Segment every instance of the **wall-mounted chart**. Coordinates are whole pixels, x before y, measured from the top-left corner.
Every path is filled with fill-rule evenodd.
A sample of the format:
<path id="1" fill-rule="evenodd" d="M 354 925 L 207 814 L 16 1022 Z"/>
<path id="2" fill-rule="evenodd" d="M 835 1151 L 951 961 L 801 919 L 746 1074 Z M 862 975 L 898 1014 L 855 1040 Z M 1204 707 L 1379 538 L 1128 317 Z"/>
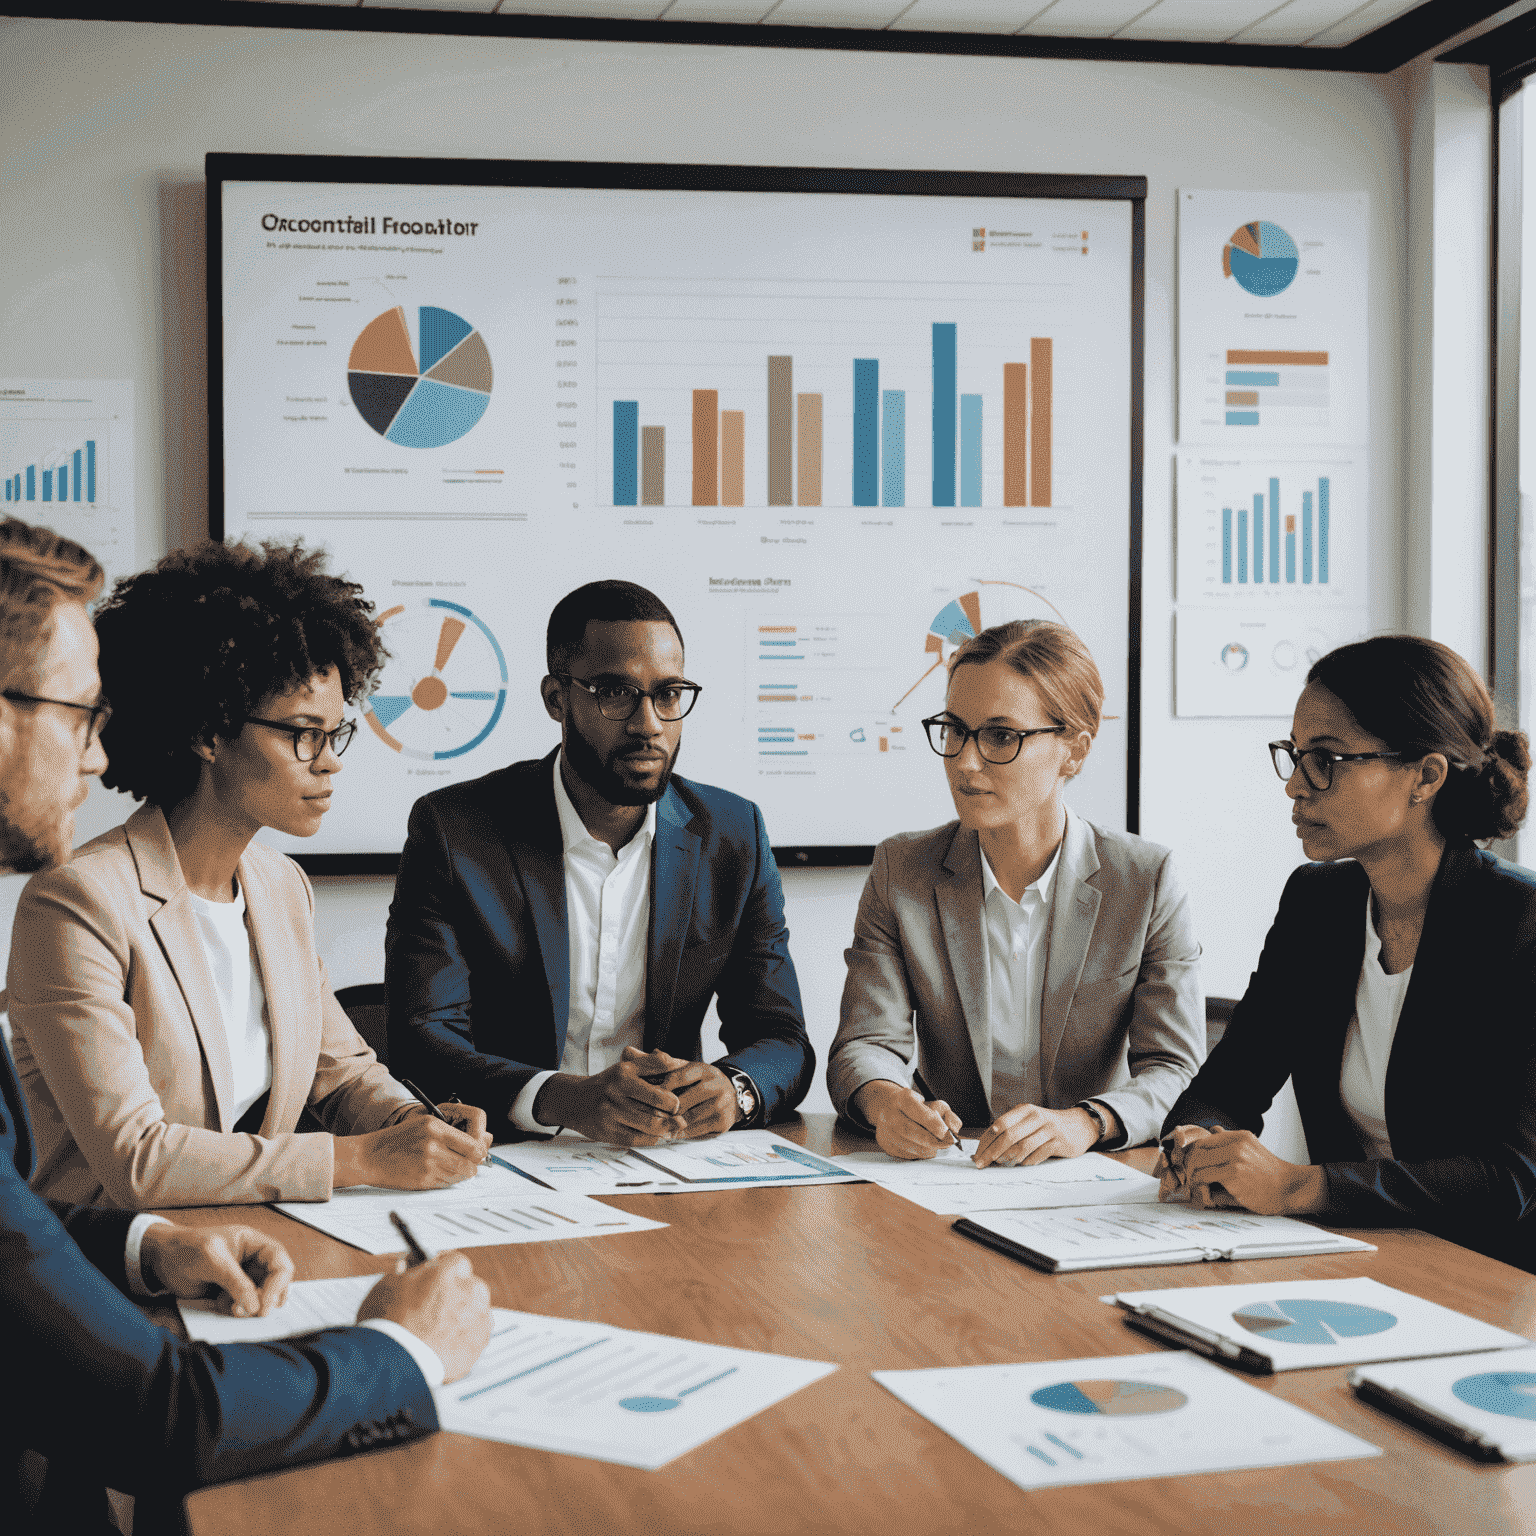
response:
<path id="1" fill-rule="evenodd" d="M 1238 227 L 1222 250 L 1223 274 L 1232 278 L 1249 294 L 1259 297 L 1272 297 L 1284 291 L 1294 280 L 1300 264 L 1298 247 L 1288 233 L 1278 225 L 1266 220 L 1256 220 Z"/>
<path id="2" fill-rule="evenodd" d="M 352 346 L 348 361 L 348 385 L 353 403 L 366 423 L 390 442 L 409 448 L 440 448 L 458 440 L 477 424 L 489 404 L 493 379 L 490 354 L 481 334 L 467 321 L 451 311 L 433 306 L 421 306 L 418 311 L 418 344 L 414 351 L 405 307 L 385 311 L 365 326 Z"/>

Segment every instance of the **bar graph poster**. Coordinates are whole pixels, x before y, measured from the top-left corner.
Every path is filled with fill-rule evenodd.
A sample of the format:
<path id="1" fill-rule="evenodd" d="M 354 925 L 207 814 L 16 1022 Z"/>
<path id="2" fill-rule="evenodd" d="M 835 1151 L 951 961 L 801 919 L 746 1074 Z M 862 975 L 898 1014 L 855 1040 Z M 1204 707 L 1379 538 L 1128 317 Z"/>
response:
<path id="1" fill-rule="evenodd" d="M 136 569 L 133 451 L 133 385 L 131 380 L 47 380 L 0 378 L 0 468 L 4 513 L 51 529 L 86 546 L 103 565 L 109 582 Z"/>
<path id="2" fill-rule="evenodd" d="M 1237 192 L 1184 190 L 1179 193 L 1180 442 L 1237 448 L 1282 445 L 1357 445 L 1367 441 L 1368 194 L 1362 193 Z"/>
<path id="3" fill-rule="evenodd" d="M 927 178 L 928 193 L 828 187 L 873 173 L 804 173 L 812 190 L 761 190 L 796 173 L 656 167 L 506 167 L 507 185 L 409 184 L 411 162 L 352 161 L 358 179 L 305 180 L 303 160 L 212 157 L 210 210 L 221 254 L 210 283 L 223 398 L 212 455 L 222 533 L 319 541 L 372 598 L 391 656 L 321 833 L 290 852 L 344 855 L 398 853 L 410 805 L 421 793 L 548 750 L 557 737 L 537 698 L 546 618 L 556 600 L 582 582 L 617 575 L 653 588 L 679 617 L 690 676 L 706 690 L 686 727 L 679 772 L 757 800 L 779 848 L 855 849 L 953 815 L 941 764 L 924 743 L 920 720 L 943 706 L 946 661 L 969 634 L 1009 617 L 1060 617 L 1084 634 L 1105 675 L 1108 720 L 1073 797 L 1081 812 L 1112 827 L 1128 822 L 1133 614 L 1141 555 L 1132 549 L 1134 182 L 1080 196 L 1004 195 L 1055 178 Z"/>

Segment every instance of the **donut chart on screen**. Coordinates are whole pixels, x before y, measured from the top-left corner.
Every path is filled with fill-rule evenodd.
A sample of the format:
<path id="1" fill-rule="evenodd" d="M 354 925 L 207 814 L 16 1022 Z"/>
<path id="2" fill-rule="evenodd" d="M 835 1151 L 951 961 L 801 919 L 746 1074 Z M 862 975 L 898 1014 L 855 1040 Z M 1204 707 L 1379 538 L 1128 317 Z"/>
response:
<path id="1" fill-rule="evenodd" d="M 348 361 L 348 383 L 352 401 L 365 422 L 388 441 L 407 448 L 440 448 L 460 439 L 475 426 L 489 405 L 493 375 L 490 354 L 481 334 L 467 321 L 448 309 L 426 305 L 418 307 L 416 341 L 413 345 L 407 311 L 402 305 L 376 316 L 355 339 Z"/>

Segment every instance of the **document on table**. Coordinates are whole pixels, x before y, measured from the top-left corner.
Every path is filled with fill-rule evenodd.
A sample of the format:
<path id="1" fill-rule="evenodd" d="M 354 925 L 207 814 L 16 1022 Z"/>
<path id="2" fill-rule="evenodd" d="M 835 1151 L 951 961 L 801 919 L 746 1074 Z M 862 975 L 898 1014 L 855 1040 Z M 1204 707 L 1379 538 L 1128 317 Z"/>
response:
<path id="1" fill-rule="evenodd" d="M 392 1210 L 400 1211 L 423 1246 L 435 1250 L 613 1235 L 661 1229 L 667 1224 L 632 1215 L 577 1194 L 543 1192 L 513 1173 L 502 1173 L 499 1180 L 484 1176 L 445 1189 L 429 1191 L 384 1190 L 368 1187 L 337 1190 L 329 1202 L 280 1202 L 274 1207 L 292 1218 L 371 1254 L 404 1252 L 403 1240 L 388 1219 Z"/>
<path id="2" fill-rule="evenodd" d="M 658 1468 L 836 1370 L 834 1365 L 564 1319 L 496 1309 L 493 1338 L 469 1377 L 434 1391 L 442 1427 L 476 1437 L 647 1469 Z"/>
<path id="3" fill-rule="evenodd" d="M 186 1330 L 190 1339 L 218 1344 L 268 1341 L 306 1334 L 322 1328 L 355 1324 L 359 1305 L 382 1276 L 372 1275 L 295 1282 L 290 1285 L 286 1303 L 265 1317 L 235 1318 L 219 1310 L 216 1301 L 201 1299 L 176 1301 Z"/>
<path id="4" fill-rule="evenodd" d="M 1141 1354 L 1053 1362 L 874 1372 L 873 1379 L 1023 1490 L 1370 1457 L 1381 1454 L 1376 1447 L 1192 1355 L 1183 1353 L 1160 1356 Z"/>
<path id="5" fill-rule="evenodd" d="M 1159 1181 L 1096 1152 L 1070 1159 L 1055 1159 L 1033 1166 L 979 1168 L 970 1160 L 978 1143 L 966 1139 L 961 1148 L 947 1147 L 930 1160 L 901 1160 L 875 1149 L 835 1157 L 835 1163 L 937 1214 L 959 1215 L 975 1211 L 1093 1205 L 1103 1203 L 1156 1203 Z"/>
<path id="6" fill-rule="evenodd" d="M 1131 1204 L 1044 1210 L 982 1210 L 955 1223 L 956 1231 L 1050 1273 L 1083 1270 L 1347 1252 L 1375 1252 L 1374 1245 L 1326 1231 L 1291 1218 L 1227 1210 L 1199 1212 L 1183 1205 Z"/>
<path id="7" fill-rule="evenodd" d="M 736 1187 L 844 1183 L 864 1180 L 865 1174 L 847 1170 L 766 1130 L 731 1131 L 717 1136 L 644 1148 L 623 1147 L 563 1136 L 544 1141 L 516 1143 L 492 1149 L 494 1156 L 513 1165 L 520 1173 L 552 1189 L 581 1194 L 655 1193 Z"/>
<path id="8" fill-rule="evenodd" d="M 1480 1461 L 1526 1462 L 1536 1460 L 1536 1348 L 1364 1367 L 1351 1372 L 1349 1380 L 1357 1395 Z"/>
<path id="9" fill-rule="evenodd" d="M 1108 1299 L 1133 1315 L 1127 1320 L 1160 1338 L 1249 1369 L 1265 1372 L 1530 1347 L 1528 1339 L 1364 1277 L 1322 1281 L 1281 1281 L 1120 1293 Z"/>

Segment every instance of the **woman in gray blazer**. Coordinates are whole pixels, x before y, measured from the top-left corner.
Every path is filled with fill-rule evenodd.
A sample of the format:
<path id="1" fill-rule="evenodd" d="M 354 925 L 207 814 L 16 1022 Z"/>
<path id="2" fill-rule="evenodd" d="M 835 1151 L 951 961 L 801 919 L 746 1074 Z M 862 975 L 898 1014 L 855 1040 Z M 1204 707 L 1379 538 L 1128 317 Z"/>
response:
<path id="1" fill-rule="evenodd" d="M 1096 665 L 1078 636 L 1062 625 L 1030 620 L 990 628 L 963 644 L 951 663 L 945 711 L 923 722 L 933 749 L 942 756 L 959 819 L 929 831 L 898 834 L 879 845 L 860 903 L 827 1081 L 835 1107 L 898 1158 L 930 1158 L 964 1126 L 985 1127 L 975 1154 L 977 1165 L 1031 1163 L 1149 1141 L 1203 1060 L 1204 1017 L 1191 912 L 1167 848 L 1096 826 L 1066 809 L 1062 790 L 1084 765 L 1100 723 L 1104 689 Z"/>

